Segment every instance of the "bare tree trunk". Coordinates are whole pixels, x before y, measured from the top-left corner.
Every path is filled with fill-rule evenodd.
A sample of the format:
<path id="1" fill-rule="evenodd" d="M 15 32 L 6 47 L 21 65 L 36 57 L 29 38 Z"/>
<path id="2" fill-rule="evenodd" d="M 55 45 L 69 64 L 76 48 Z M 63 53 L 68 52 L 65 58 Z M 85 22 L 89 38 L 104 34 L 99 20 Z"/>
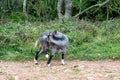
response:
<path id="1" fill-rule="evenodd" d="M 18 6 L 18 1 L 16 0 L 14 2 L 14 9 L 16 10 Z"/>
<path id="2" fill-rule="evenodd" d="M 62 9 L 63 1 L 65 2 L 65 17 L 69 19 L 71 16 L 71 14 L 72 10 L 71 12 L 72 8 L 72 4 L 71 0 L 58 0 L 57 9 L 58 13 L 58 17 L 60 20 L 63 16 L 62 11 L 63 13 Z"/>
<path id="3" fill-rule="evenodd" d="M 80 0 L 80 5 L 82 2 L 82 0 Z M 81 7 L 79 11 L 80 13 L 81 11 Z"/>
<path id="4" fill-rule="evenodd" d="M 71 16 L 72 4 L 71 0 L 65 0 L 65 17 L 70 18 Z"/>
<path id="5" fill-rule="evenodd" d="M 58 14 L 58 18 L 61 19 L 63 15 L 62 14 L 62 8 L 63 0 L 58 0 L 57 8 Z"/>
<path id="6" fill-rule="evenodd" d="M 25 22 L 27 20 L 28 16 L 27 17 L 26 5 L 27 0 L 24 0 L 23 3 L 23 11 L 25 19 Z"/>
<path id="7" fill-rule="evenodd" d="M 107 6 L 107 17 L 106 17 L 108 21 L 109 17 L 109 3 Z"/>
<path id="8" fill-rule="evenodd" d="M 7 9 L 11 9 L 10 6 L 10 0 L 7 0 Z"/>

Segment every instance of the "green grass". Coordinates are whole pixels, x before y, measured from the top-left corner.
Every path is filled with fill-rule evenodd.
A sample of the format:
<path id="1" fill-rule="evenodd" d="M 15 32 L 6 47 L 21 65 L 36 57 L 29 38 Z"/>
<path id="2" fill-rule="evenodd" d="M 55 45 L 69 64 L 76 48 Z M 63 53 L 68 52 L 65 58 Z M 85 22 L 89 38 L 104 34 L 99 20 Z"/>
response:
<path id="1" fill-rule="evenodd" d="M 71 60 L 75 59 L 86 60 L 95 60 L 114 59 L 120 59 L 120 19 L 112 19 L 114 20 L 110 20 L 101 22 L 92 22 L 83 20 L 79 21 L 73 21 L 75 20 L 60 22 L 56 21 L 52 21 L 48 23 L 42 23 L 38 22 L 30 23 L 29 22 L 25 24 L 26 23 L 18 22 L 20 23 L 10 22 L 4 25 L 0 25 L 0 58 L 1 60 L 18 61 L 32 60 L 34 57 L 36 52 L 39 48 L 40 47 L 35 48 L 33 47 L 35 42 L 41 33 L 45 31 L 46 30 L 53 29 L 62 32 L 68 36 L 69 40 L 70 43 L 69 48 L 66 54 L 66 59 Z M 53 58 L 56 59 L 62 57 L 59 55 L 61 54 L 55 54 L 57 55 Z M 45 57 L 42 55 L 39 59 L 45 60 Z"/>

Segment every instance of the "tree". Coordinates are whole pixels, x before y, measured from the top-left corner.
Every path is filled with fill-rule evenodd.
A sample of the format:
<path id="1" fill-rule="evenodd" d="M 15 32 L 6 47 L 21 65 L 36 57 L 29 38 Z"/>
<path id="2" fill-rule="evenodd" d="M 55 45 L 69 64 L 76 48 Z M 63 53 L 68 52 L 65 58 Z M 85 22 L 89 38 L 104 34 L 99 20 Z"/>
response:
<path id="1" fill-rule="evenodd" d="M 63 13 L 63 7 L 62 9 L 63 3 L 64 1 L 65 5 L 65 16 L 66 18 L 70 18 L 71 16 L 72 8 L 72 4 L 71 0 L 58 0 L 57 9 L 58 13 L 58 17 L 60 20 L 63 16 L 62 11 Z"/>
<path id="2" fill-rule="evenodd" d="M 0 22 L 7 22 L 7 20 L 11 20 L 16 21 L 22 20 L 37 21 L 46 21 L 55 20 L 57 18 L 61 19 L 65 17 L 66 18 L 70 18 L 72 15 L 75 18 L 84 19 L 82 18 L 93 20 L 104 20 L 113 18 L 118 17 L 120 16 L 120 0 L 0 0 Z"/>
<path id="3" fill-rule="evenodd" d="M 23 10 L 25 21 L 27 20 L 27 16 L 26 5 L 27 0 L 24 0 L 23 3 Z"/>

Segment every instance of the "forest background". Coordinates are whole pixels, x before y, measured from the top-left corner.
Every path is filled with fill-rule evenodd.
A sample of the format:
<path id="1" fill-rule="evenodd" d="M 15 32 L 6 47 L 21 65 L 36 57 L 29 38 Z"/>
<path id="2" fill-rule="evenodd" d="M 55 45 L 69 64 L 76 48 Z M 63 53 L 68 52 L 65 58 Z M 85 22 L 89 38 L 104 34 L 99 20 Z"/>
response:
<path id="1" fill-rule="evenodd" d="M 120 0 L 4 0 L 0 0 L 0 59 L 3 60 L 20 60 L 18 61 L 30 60 L 34 58 L 36 52 L 39 48 L 40 47 L 34 48 L 33 46 L 35 42 L 41 33 L 46 30 L 51 29 L 55 29 L 61 32 L 62 32 L 68 36 L 70 43 L 69 49 L 68 50 L 66 54 L 66 59 L 71 60 L 75 59 L 86 60 L 94 60 L 115 59 L 120 59 Z M 60 58 L 59 54 L 56 54 L 56 55 L 54 59 Z M 60 6 L 60 1 L 63 1 L 62 6 Z M 45 59 L 41 55 L 40 59 Z"/>

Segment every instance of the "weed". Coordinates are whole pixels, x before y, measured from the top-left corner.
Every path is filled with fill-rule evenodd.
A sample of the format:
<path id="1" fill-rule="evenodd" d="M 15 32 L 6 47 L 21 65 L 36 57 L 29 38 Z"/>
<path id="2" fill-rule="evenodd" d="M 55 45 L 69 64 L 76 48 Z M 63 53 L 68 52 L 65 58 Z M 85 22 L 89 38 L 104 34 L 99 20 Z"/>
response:
<path id="1" fill-rule="evenodd" d="M 70 60 L 74 59 L 87 60 L 92 60 L 111 59 L 120 59 L 120 54 L 119 56 L 120 50 L 120 23 L 120 19 L 114 19 L 112 20 L 100 22 L 95 22 L 93 23 L 89 21 L 86 21 L 82 20 L 78 22 L 79 21 L 72 21 L 74 20 L 61 22 L 55 21 L 53 21 L 45 24 L 36 22 L 34 23 L 29 23 L 28 21 L 28 24 L 11 22 L 8 23 L 3 26 L 0 26 L 0 59 L 3 60 L 22 61 L 26 60 L 30 60 L 34 58 L 36 52 L 39 48 L 40 47 L 34 48 L 33 46 L 40 34 L 46 30 L 51 29 L 57 30 L 61 32 L 62 32 L 68 36 L 70 45 L 68 50 L 66 54 L 66 58 Z M 58 54 L 56 54 L 55 58 L 53 59 L 56 59 L 61 55 Z M 44 55 L 43 57 L 40 57 L 40 59 L 44 59 Z"/>

